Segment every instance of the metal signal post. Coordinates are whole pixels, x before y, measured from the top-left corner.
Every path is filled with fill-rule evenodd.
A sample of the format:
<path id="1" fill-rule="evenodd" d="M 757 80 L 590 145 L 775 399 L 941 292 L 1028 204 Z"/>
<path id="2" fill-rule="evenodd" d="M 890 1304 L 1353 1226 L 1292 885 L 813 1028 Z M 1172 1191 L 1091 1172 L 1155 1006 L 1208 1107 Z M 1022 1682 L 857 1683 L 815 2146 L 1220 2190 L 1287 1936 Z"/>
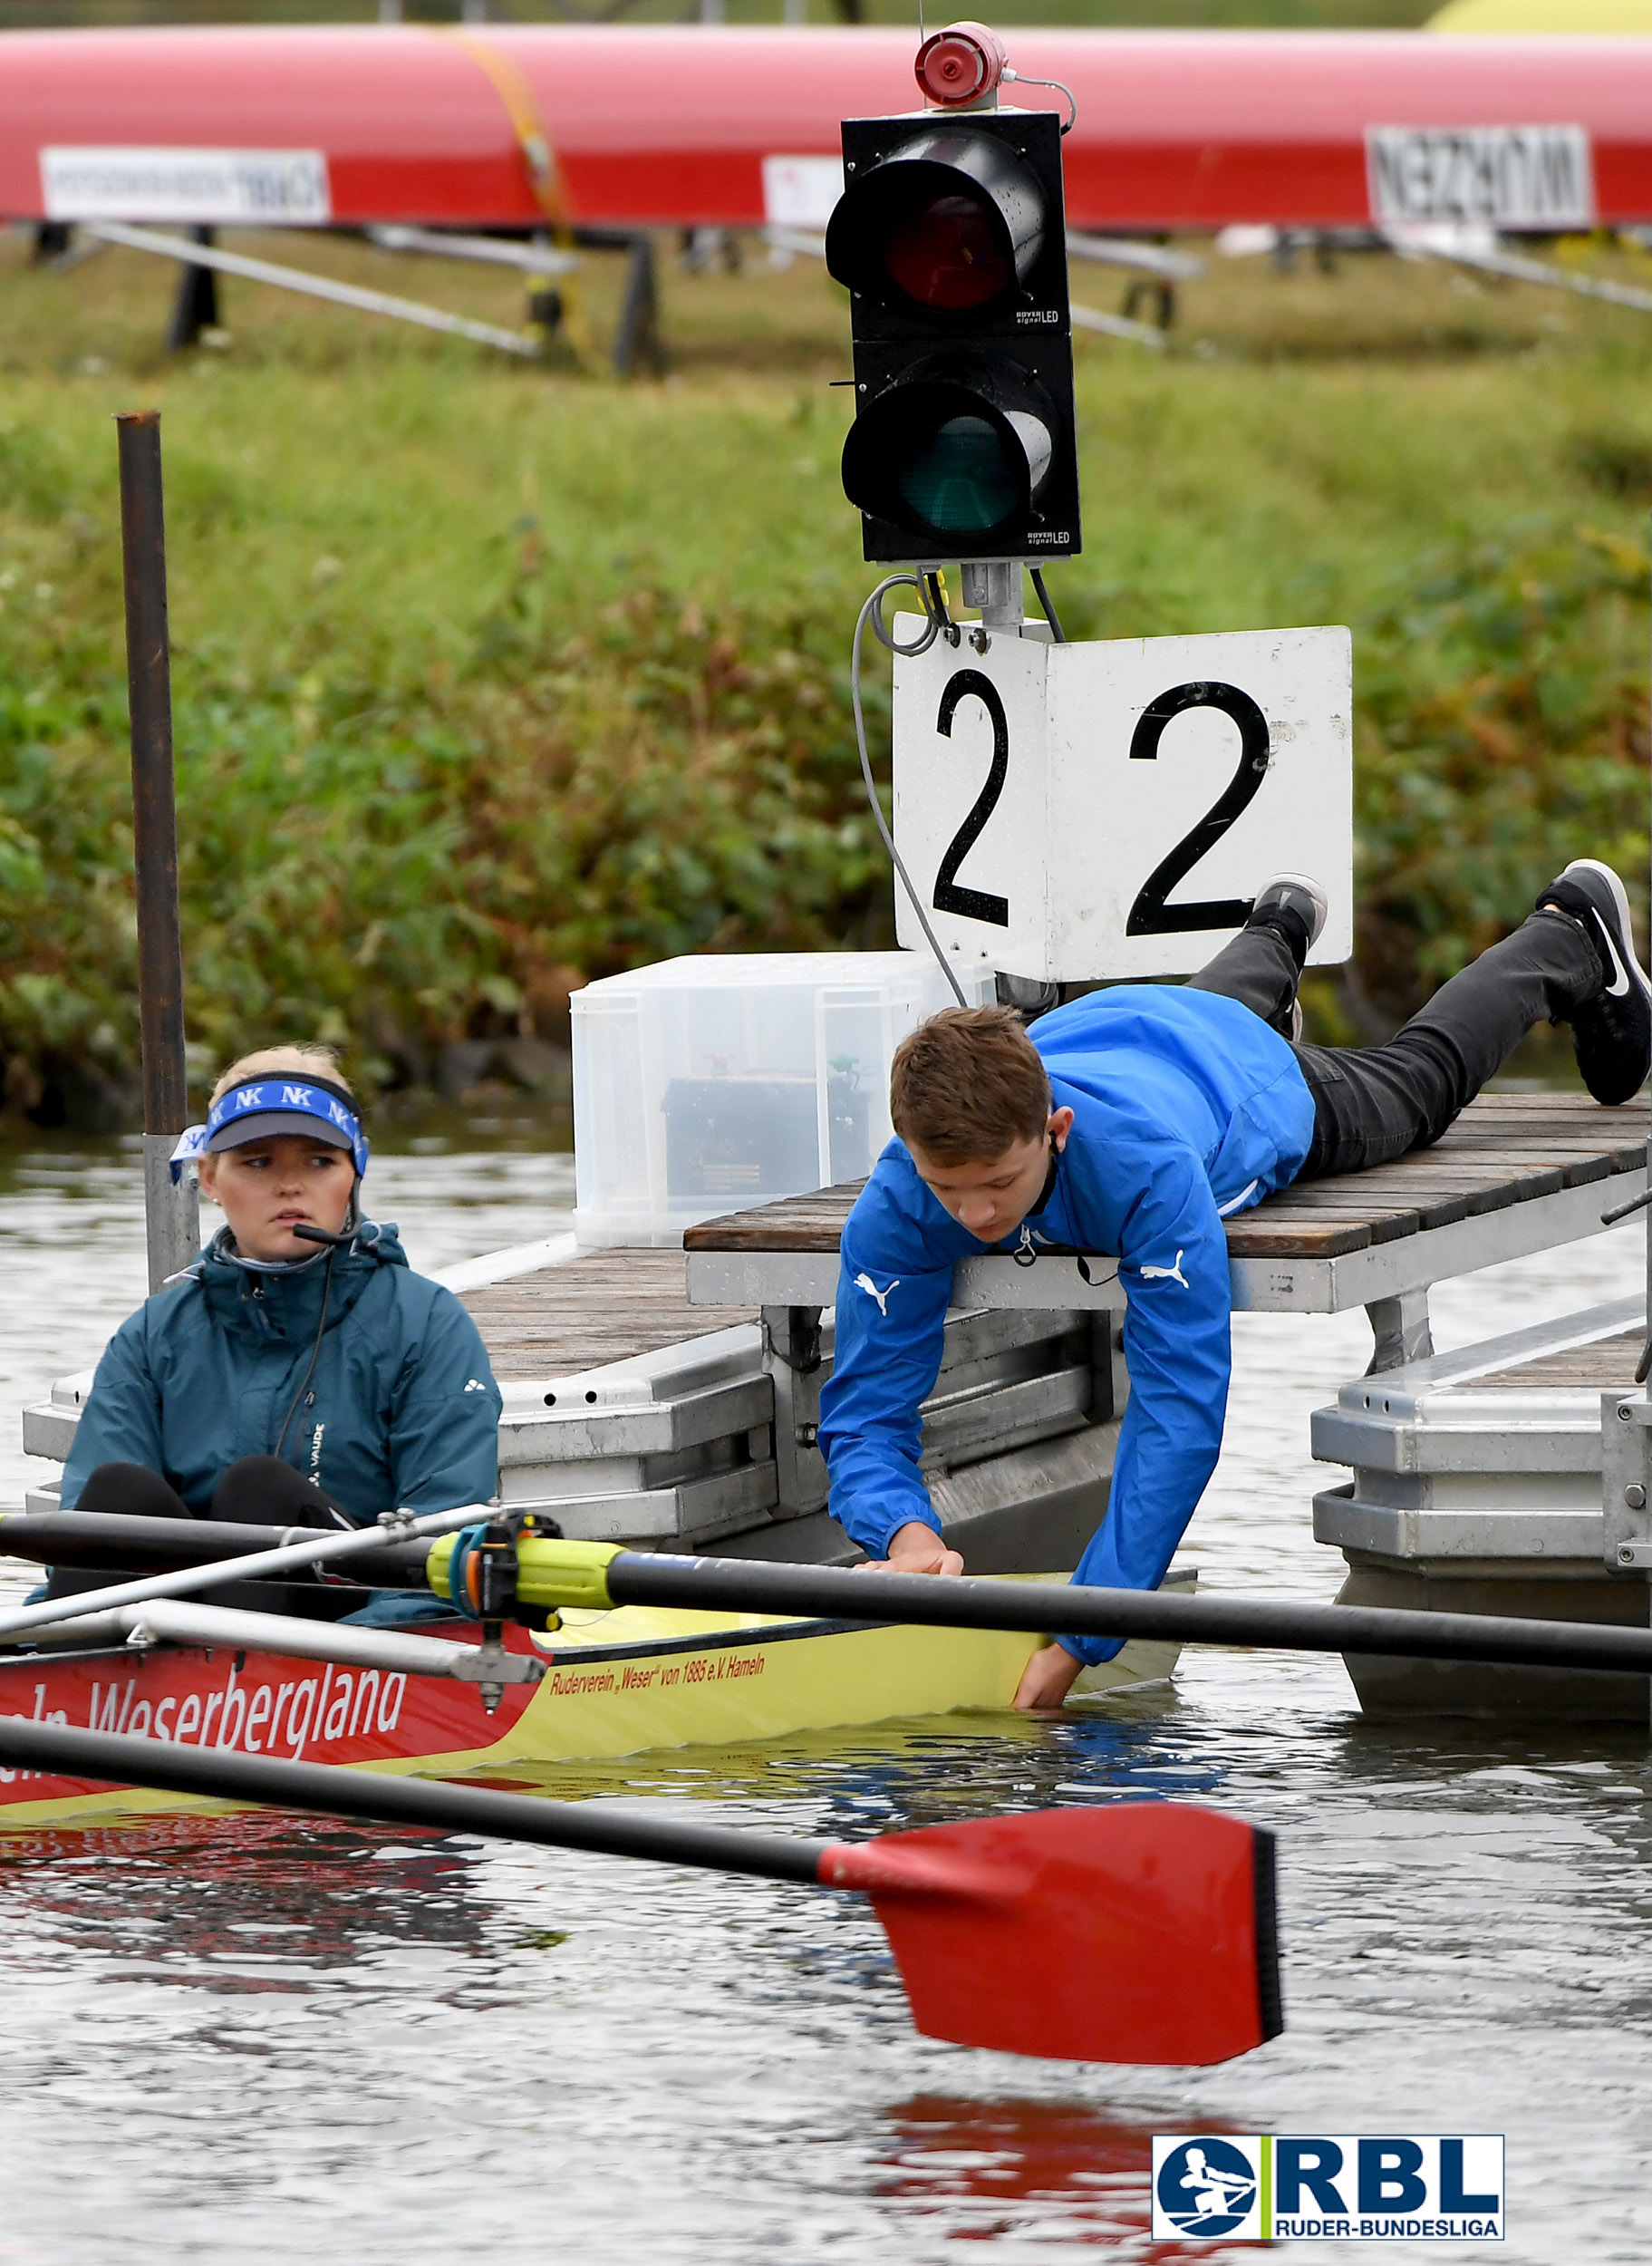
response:
<path id="1" fill-rule="evenodd" d="M 140 999 L 144 1116 L 143 1144 L 149 1286 L 153 1293 L 198 1250 L 198 1197 L 193 1184 L 173 1185 L 169 1158 L 188 1116 L 159 413 L 151 411 L 118 415 L 134 824 L 134 864 L 140 962 Z"/>
<path id="2" fill-rule="evenodd" d="M 868 561 L 933 563 L 1062 559 L 1081 548 L 1059 123 L 1055 112 L 994 108 L 1003 52 L 981 27 L 956 25 L 920 51 L 918 82 L 936 107 L 920 113 L 843 122 L 845 190 L 828 224 L 826 266 L 851 294 L 856 414 L 843 452 L 844 489 L 861 513 Z M 969 109 L 947 109 L 961 79 Z M 974 55 L 981 68 L 960 71 Z"/>

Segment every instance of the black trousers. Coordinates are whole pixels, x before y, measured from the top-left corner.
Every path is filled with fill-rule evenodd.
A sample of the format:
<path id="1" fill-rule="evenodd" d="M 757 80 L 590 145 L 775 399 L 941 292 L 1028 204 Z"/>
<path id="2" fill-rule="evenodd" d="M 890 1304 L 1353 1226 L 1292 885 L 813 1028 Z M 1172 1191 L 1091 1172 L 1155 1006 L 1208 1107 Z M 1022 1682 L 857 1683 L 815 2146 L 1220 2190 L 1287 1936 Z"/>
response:
<path id="1" fill-rule="evenodd" d="M 353 1527 L 356 1524 L 333 1498 L 285 1462 L 263 1455 L 244 1457 L 226 1472 L 217 1486 L 207 1516 L 213 1520 L 289 1527 Z M 76 1510 L 137 1516 L 190 1518 L 195 1517 L 166 1479 L 144 1467 L 112 1461 L 95 1468 L 82 1491 Z M 350 1608 L 347 1592 L 332 1595 L 313 1582 L 233 1582 L 202 1593 L 201 1603 L 329 1618 Z M 139 1570 L 58 1568 L 51 1570 L 43 1595 L 53 1600 L 139 1578 Z"/>
<path id="2" fill-rule="evenodd" d="M 1342 1049 L 1298 1044 L 1294 1050 L 1316 1108 L 1313 1143 L 1297 1177 L 1308 1180 L 1377 1166 L 1436 1141 L 1539 1021 L 1564 1021 L 1598 993 L 1605 979 L 1596 950 L 1580 927 L 1562 913 L 1545 910 L 1531 915 L 1522 927 L 1449 981 L 1395 1037 L 1378 1048 Z M 1242 930 L 1189 984 L 1238 1000 L 1277 1028 L 1294 1000 L 1299 975 L 1289 943 L 1271 928 Z"/>
<path id="3" fill-rule="evenodd" d="M 257 1455 L 242 1458 L 223 1475 L 217 1486 L 207 1516 L 215 1521 L 288 1525 L 353 1527 L 356 1523 L 325 1491 L 312 1484 L 294 1467 L 272 1456 Z M 143 1467 L 120 1461 L 101 1466 L 89 1477 L 76 1506 L 80 1511 L 186 1518 L 195 1516 L 165 1478 Z"/>

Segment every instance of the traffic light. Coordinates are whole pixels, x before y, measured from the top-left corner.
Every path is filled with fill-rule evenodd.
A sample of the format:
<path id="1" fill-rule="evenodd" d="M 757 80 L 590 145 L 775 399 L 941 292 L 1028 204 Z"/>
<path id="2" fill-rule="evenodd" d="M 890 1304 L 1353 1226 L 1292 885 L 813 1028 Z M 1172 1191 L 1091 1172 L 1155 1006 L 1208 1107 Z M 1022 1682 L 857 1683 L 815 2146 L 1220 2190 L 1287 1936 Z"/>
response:
<path id="1" fill-rule="evenodd" d="M 845 189 L 827 226 L 826 266 L 851 294 L 856 414 L 842 455 L 845 492 L 861 508 L 867 560 L 918 562 L 1065 558 L 1081 548 L 1059 126 L 1053 111 L 943 107 L 948 101 L 989 99 L 1002 69 L 1002 48 L 979 26 L 952 26 L 919 51 L 919 84 L 943 106 L 904 116 L 845 121 L 842 127 Z"/>

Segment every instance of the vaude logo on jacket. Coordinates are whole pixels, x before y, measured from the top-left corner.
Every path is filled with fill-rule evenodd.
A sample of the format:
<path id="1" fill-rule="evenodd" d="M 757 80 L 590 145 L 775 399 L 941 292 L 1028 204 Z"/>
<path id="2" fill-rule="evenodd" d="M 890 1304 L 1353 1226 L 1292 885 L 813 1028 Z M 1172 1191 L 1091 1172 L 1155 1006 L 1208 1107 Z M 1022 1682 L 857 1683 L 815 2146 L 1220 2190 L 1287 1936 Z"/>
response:
<path id="1" fill-rule="evenodd" d="M 1153 2135 L 1152 2233 L 1155 2237 L 1181 2237 L 1183 2241 L 1498 2242 L 1504 2240 L 1502 2135 Z"/>

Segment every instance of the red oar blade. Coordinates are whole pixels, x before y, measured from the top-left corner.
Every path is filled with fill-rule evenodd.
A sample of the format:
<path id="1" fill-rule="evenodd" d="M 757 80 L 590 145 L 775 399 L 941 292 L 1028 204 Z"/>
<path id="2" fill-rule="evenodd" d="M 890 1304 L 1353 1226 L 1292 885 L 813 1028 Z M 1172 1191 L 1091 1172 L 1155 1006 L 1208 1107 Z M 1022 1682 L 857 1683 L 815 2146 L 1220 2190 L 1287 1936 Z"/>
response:
<path id="1" fill-rule="evenodd" d="M 966 1822 L 831 1847 L 819 1864 L 822 1883 L 868 1893 L 888 1933 L 919 2030 L 975 2047 L 1068 2059 L 1175 2065 L 1215 2064 L 1256 2048 L 1281 2029 L 1271 1834 L 1198 1806 L 1163 1803 L 1121 1803 Z"/>

